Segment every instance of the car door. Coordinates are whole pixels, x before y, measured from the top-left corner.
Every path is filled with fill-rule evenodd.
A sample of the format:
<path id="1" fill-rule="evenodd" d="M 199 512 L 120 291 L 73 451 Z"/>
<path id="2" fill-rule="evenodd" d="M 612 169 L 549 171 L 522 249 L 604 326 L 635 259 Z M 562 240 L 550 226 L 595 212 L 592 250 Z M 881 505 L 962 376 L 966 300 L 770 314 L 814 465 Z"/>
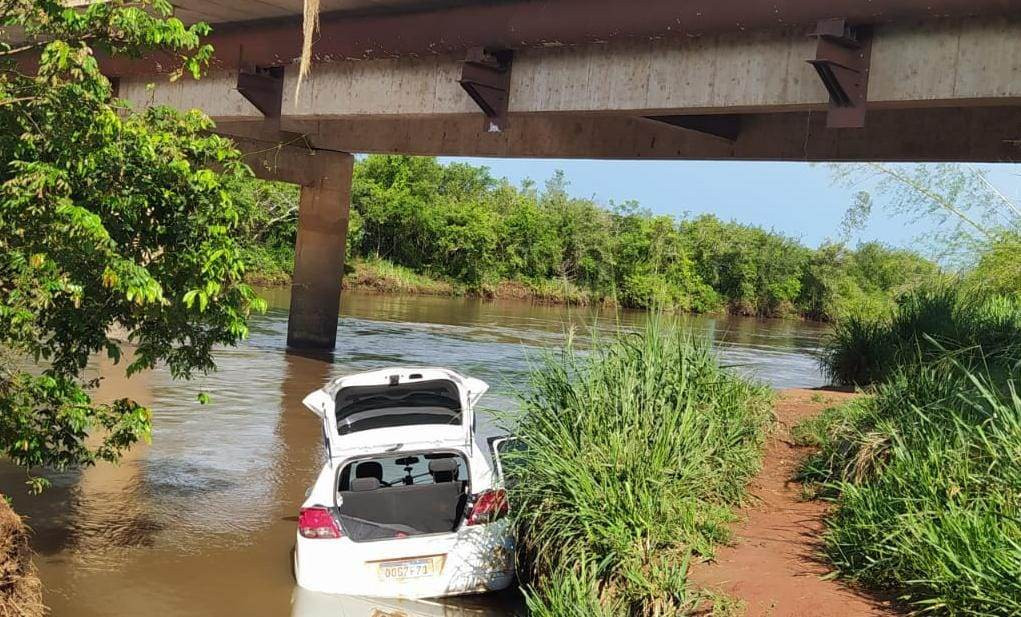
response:
<path id="1" fill-rule="evenodd" d="M 503 488 L 511 489 L 516 476 L 512 473 L 508 475 L 507 470 L 512 468 L 525 454 L 525 444 L 520 438 L 513 436 L 501 436 L 488 439 L 492 456 L 497 483 Z"/>

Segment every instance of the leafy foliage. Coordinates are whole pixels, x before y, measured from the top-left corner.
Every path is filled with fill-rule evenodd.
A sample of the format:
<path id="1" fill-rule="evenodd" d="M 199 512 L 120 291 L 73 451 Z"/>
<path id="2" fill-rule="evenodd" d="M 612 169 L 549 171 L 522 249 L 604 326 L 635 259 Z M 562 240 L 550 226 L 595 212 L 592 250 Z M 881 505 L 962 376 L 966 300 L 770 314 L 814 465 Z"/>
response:
<path id="1" fill-rule="evenodd" d="M 832 169 L 836 180 L 848 186 L 859 188 L 855 202 L 845 216 L 845 228 L 849 230 L 859 227 L 867 221 L 877 205 L 893 213 L 904 215 L 933 224 L 935 231 L 920 240 L 929 244 L 930 252 L 944 262 L 965 270 L 971 269 L 997 246 L 1016 244 L 1021 231 L 1021 206 L 997 188 L 989 178 L 989 170 L 970 165 L 948 164 L 893 164 L 865 163 L 861 164 L 836 164 Z M 1008 278 L 1004 282 L 994 275 L 997 270 L 986 269 L 981 280 L 1002 287 L 1018 275 L 1016 268 L 1006 268 Z"/>
<path id="2" fill-rule="evenodd" d="M 966 275 L 965 285 L 972 290 L 986 293 L 990 292 L 1006 295 L 1017 294 L 1021 289 L 1021 231 L 1016 232 L 1003 232 L 981 253 L 973 270 Z"/>
<path id="3" fill-rule="evenodd" d="M 247 334 L 246 317 L 262 304 L 243 280 L 246 264 L 236 238 L 243 212 L 232 196 L 251 176 L 230 142 L 209 133 L 211 121 L 196 112 L 181 114 L 161 107 L 138 114 L 113 97 L 109 81 L 101 75 L 93 50 L 130 55 L 156 46 L 181 56 L 183 71 L 197 73 L 211 52 L 198 41 L 208 28 L 201 24 L 188 27 L 170 16 L 171 6 L 163 0 L 144 2 L 111 1 L 73 10 L 51 0 L 1 0 L 0 27 L 21 29 L 27 38 L 22 46 L 0 45 L 0 344 L 12 355 L 0 367 L 0 451 L 22 466 L 63 468 L 118 458 L 125 448 L 149 435 L 150 411 L 127 399 L 98 406 L 88 394 L 97 384 L 82 377 L 90 356 L 101 351 L 116 361 L 130 353 L 129 374 L 165 363 L 177 379 L 214 368 L 211 352 L 215 345 L 235 343 Z M 24 71 L 36 53 L 37 70 Z"/>
<path id="4" fill-rule="evenodd" d="M 1021 364 L 1021 312 L 1017 249 L 1021 210 L 989 182 L 983 169 L 955 166 L 866 165 L 838 167 L 838 176 L 858 182 L 873 181 L 894 211 L 936 220 L 943 255 L 963 267 L 961 278 L 921 287 L 899 296 L 891 310 L 849 315 L 838 322 L 822 357 L 823 368 L 836 382 L 872 385 L 869 395 L 801 423 L 794 432 L 800 442 L 820 448 L 803 466 L 802 477 L 821 486 L 822 493 L 835 501 L 825 541 L 827 554 L 843 575 L 897 595 L 924 614 L 1003 616 L 1021 613 L 1021 535 L 1019 503 L 1021 480 L 1016 462 L 1021 442 L 1021 406 L 1017 378 Z M 849 215 L 852 223 L 864 221 L 872 207 L 872 196 L 863 192 Z"/>

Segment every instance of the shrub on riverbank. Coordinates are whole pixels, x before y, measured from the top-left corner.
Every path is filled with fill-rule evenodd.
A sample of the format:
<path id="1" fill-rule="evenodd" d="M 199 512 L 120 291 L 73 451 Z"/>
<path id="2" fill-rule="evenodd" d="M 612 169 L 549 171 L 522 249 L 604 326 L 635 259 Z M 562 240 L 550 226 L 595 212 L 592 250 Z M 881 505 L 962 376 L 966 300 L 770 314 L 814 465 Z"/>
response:
<path id="1" fill-rule="evenodd" d="M 613 340 L 595 341 L 591 351 L 583 355 L 570 347 L 546 358 L 531 374 L 531 387 L 515 430 L 526 447 L 526 453 L 510 459 L 511 490 L 523 558 L 522 576 L 531 610 L 538 615 L 578 614 L 578 606 L 589 606 L 591 614 L 636 615 L 674 615 L 691 607 L 694 600 L 685 583 L 689 556 L 711 556 L 715 544 L 727 538 L 733 508 L 744 496 L 745 484 L 758 469 L 763 436 L 770 419 L 770 391 L 721 368 L 708 344 L 680 331 L 668 332 L 654 322 L 642 333 L 617 335 Z"/>
<path id="2" fill-rule="evenodd" d="M 1021 303 L 1016 296 L 987 295 L 949 283 L 920 287 L 898 298 L 894 309 L 888 312 L 854 314 L 838 321 L 823 350 L 822 369 L 835 384 L 864 385 L 887 380 L 899 367 L 934 362 L 944 358 L 978 368 L 984 365 L 1008 370 L 1018 368 L 1014 359 L 1021 357 Z"/>
<path id="3" fill-rule="evenodd" d="M 875 384 L 872 394 L 803 423 L 795 431 L 798 441 L 821 449 L 804 464 L 803 475 L 836 501 L 826 538 L 826 553 L 845 576 L 898 595 L 920 610 L 940 615 L 1015 615 L 1021 613 L 1021 471 L 1021 394 L 1017 391 L 1021 352 L 1021 304 L 1015 296 L 990 295 L 974 287 L 947 283 L 903 295 L 889 314 L 839 321 L 822 357 L 824 370 L 838 383 Z"/>
<path id="4" fill-rule="evenodd" d="M 906 367 L 877 388 L 875 394 L 830 411 L 800 428 L 801 439 L 822 449 L 804 464 L 804 479 L 819 482 L 836 503 L 825 540 L 827 555 L 845 576 L 900 596 L 917 609 L 939 615 L 978 615 L 1005 616 L 1021 614 L 1021 465 L 1021 397 L 1016 380 L 1003 380 L 1003 372 L 976 372 L 948 361 Z"/>
<path id="5" fill-rule="evenodd" d="M 455 290 L 451 284 L 424 276 L 408 269 L 377 258 L 354 261 L 351 265 L 351 271 L 344 277 L 344 287 L 374 291 L 382 293 L 392 293 L 426 295 L 452 295 Z"/>
<path id="6" fill-rule="evenodd" d="M 28 531 L 22 520 L 11 508 L 4 498 L 0 494 L 0 617 L 36 617 L 45 614 L 41 599 L 41 583 L 32 564 L 29 544 Z"/>

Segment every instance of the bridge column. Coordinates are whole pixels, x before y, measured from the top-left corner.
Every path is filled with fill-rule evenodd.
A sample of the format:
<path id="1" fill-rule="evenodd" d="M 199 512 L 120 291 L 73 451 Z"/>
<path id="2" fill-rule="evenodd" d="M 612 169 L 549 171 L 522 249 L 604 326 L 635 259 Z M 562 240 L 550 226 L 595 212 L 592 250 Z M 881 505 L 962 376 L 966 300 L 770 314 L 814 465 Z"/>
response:
<path id="1" fill-rule="evenodd" d="M 287 339 L 288 347 L 300 349 L 331 349 L 335 347 L 350 206 L 353 158 L 350 154 L 318 151 L 315 168 L 319 172 L 318 177 L 301 186 L 300 204 Z"/>

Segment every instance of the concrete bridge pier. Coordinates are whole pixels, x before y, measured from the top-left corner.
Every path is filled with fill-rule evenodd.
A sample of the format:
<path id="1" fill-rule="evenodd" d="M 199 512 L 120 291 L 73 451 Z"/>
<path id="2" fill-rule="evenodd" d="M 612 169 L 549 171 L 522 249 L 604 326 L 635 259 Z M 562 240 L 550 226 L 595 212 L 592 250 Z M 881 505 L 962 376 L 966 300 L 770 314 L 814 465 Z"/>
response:
<path id="1" fill-rule="evenodd" d="M 335 348 L 350 207 L 353 158 L 350 154 L 335 153 L 329 169 L 316 182 L 301 187 L 301 193 L 287 340 L 288 347 L 300 349 L 331 349 Z"/>
<path id="2" fill-rule="evenodd" d="M 335 348 L 349 219 L 354 156 L 345 152 L 315 149 L 306 146 L 281 144 L 307 144 L 300 136 L 280 133 L 273 142 L 234 136 L 234 141 L 257 176 L 266 179 L 297 184 L 301 187 L 296 245 L 287 338 L 287 345 L 290 349 L 331 351 Z"/>

